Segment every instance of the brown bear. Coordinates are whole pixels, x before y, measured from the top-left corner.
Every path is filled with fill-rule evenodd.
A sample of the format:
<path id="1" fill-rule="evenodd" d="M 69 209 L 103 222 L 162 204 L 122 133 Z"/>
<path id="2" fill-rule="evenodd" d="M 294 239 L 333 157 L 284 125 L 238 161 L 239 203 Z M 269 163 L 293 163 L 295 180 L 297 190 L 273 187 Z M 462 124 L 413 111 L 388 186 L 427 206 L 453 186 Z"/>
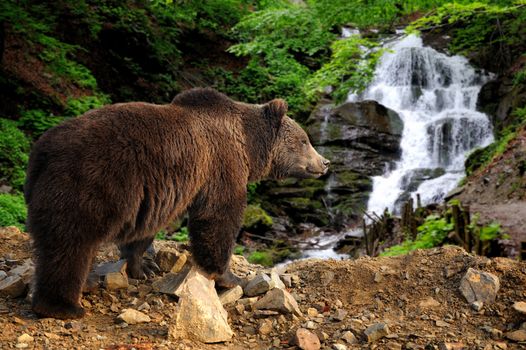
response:
<path id="1" fill-rule="evenodd" d="M 141 257 L 152 242 L 156 232 L 187 211 L 189 215 L 190 240 L 193 257 L 198 266 L 221 286 L 230 287 L 241 281 L 230 272 L 229 263 L 235 238 L 240 229 L 246 202 L 246 183 L 266 178 L 317 177 L 327 172 L 329 162 L 315 151 L 302 128 L 286 115 L 287 103 L 279 98 L 261 106 L 237 102 L 210 88 L 190 90 L 177 95 L 169 105 L 157 105 L 139 102 L 114 104 L 90 111 L 49 130 L 34 144 L 30 157 L 25 188 L 25 197 L 28 207 L 27 227 L 33 239 L 36 259 L 36 276 L 32 307 L 36 315 L 64 319 L 82 317 L 85 313 L 80 303 L 81 292 L 98 246 L 106 240 L 118 243 L 123 257 L 128 261 L 128 273 L 135 278 L 144 278 L 148 270 Z"/>

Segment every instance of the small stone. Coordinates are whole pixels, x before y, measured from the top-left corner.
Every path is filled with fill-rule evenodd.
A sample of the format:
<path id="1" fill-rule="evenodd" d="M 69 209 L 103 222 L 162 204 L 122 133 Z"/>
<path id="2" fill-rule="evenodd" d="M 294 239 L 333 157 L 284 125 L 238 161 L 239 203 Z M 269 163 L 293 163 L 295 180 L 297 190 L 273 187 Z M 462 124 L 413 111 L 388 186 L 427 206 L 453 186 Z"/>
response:
<path id="1" fill-rule="evenodd" d="M 462 350 L 467 348 L 465 344 L 460 342 L 453 343 L 449 342 L 441 342 L 439 345 L 439 350 Z"/>
<path id="2" fill-rule="evenodd" d="M 274 288 L 285 289 L 286 287 L 284 283 L 281 280 L 278 273 L 277 273 L 274 268 L 271 272 L 271 273 L 270 277 L 274 284 Z"/>
<path id="3" fill-rule="evenodd" d="M 270 310 L 255 310 L 253 314 L 253 317 L 256 318 L 266 318 L 272 316 L 278 316 L 279 314 L 279 312 Z"/>
<path id="4" fill-rule="evenodd" d="M 239 299 L 237 303 L 241 304 L 245 306 L 249 306 L 255 304 L 257 302 L 258 298 L 256 297 L 252 297 L 250 298 L 243 298 Z"/>
<path id="5" fill-rule="evenodd" d="M 12 298 L 16 298 L 24 294 L 26 290 L 26 286 L 28 286 L 24 282 L 22 277 L 18 275 L 13 275 L 6 278 L 0 281 L 0 296 L 10 297 Z"/>
<path id="6" fill-rule="evenodd" d="M 482 301 L 476 301 L 472 303 L 471 304 L 471 308 L 476 311 L 478 312 L 482 310 L 484 305 Z"/>
<path id="7" fill-rule="evenodd" d="M 376 323 L 376 324 L 369 326 L 364 332 L 365 335 L 368 342 L 373 342 L 382 338 L 388 335 L 390 332 L 387 324 L 383 323 Z"/>
<path id="8" fill-rule="evenodd" d="M 381 273 L 377 272 L 376 272 L 374 276 L 374 282 L 379 283 L 383 280 L 383 277 Z"/>
<path id="9" fill-rule="evenodd" d="M 151 307 L 150 306 L 147 302 L 145 302 L 143 303 L 137 307 L 137 310 L 140 311 L 146 310 L 146 311 L 150 310 Z"/>
<path id="10" fill-rule="evenodd" d="M 308 316 L 310 317 L 314 317 L 318 316 L 318 310 L 315 308 L 308 308 L 307 313 Z"/>
<path id="11" fill-rule="evenodd" d="M 173 248 L 168 247 L 164 247 L 159 250 L 155 256 L 155 262 L 163 272 L 170 272 L 176 263 L 179 258 L 179 252 Z"/>
<path id="12" fill-rule="evenodd" d="M 27 284 L 30 282 L 35 270 L 34 265 L 31 259 L 26 259 L 23 264 L 17 266 L 9 271 L 8 275 L 13 276 L 17 276 L 21 277 L 24 283 Z"/>
<path id="13" fill-rule="evenodd" d="M 436 326 L 439 327 L 449 327 L 450 325 L 450 324 L 444 321 L 440 320 L 436 320 L 435 323 Z"/>
<path id="14" fill-rule="evenodd" d="M 17 343 L 29 343 L 33 342 L 34 338 L 28 334 L 26 333 L 25 333 L 21 335 L 17 338 Z"/>
<path id="15" fill-rule="evenodd" d="M 317 350 L 321 348 L 321 344 L 318 337 L 313 333 L 308 330 L 303 328 L 299 328 L 295 333 L 291 343 L 298 346 L 300 349 L 307 350 Z"/>
<path id="16" fill-rule="evenodd" d="M 181 253 L 178 257 L 177 261 L 175 263 L 171 269 L 170 272 L 173 273 L 179 273 L 183 268 L 188 260 L 188 258 L 187 254 L 183 253 Z"/>
<path id="17" fill-rule="evenodd" d="M 255 303 L 254 306 L 255 309 L 263 309 L 272 310 L 284 313 L 292 313 L 297 316 L 304 316 L 300 310 L 296 301 L 291 294 L 284 290 L 275 288 L 270 291 L 262 298 Z"/>
<path id="18" fill-rule="evenodd" d="M 318 327 L 316 323 L 312 321 L 307 321 L 305 325 L 305 328 L 312 330 L 317 329 Z"/>
<path id="19" fill-rule="evenodd" d="M 237 312 L 239 315 L 243 315 L 245 311 L 245 306 L 242 304 L 238 304 L 240 303 L 236 304 L 235 308 Z"/>
<path id="20" fill-rule="evenodd" d="M 117 319 L 132 325 L 134 324 L 151 322 L 151 320 L 149 316 L 139 311 L 132 309 L 124 309 L 122 313 L 118 315 Z"/>
<path id="21" fill-rule="evenodd" d="M 287 288 L 291 288 L 292 286 L 292 278 L 290 274 L 281 274 L 280 277 L 282 281 Z"/>
<path id="22" fill-rule="evenodd" d="M 506 343 L 502 341 L 497 341 L 493 344 L 495 344 L 496 349 L 506 350 L 508 348 Z"/>
<path id="23" fill-rule="evenodd" d="M 233 303 L 239 300 L 243 295 L 243 290 L 241 286 L 236 286 L 236 287 L 229 289 L 225 291 L 219 295 L 219 298 L 223 306 L 224 305 L 225 305 Z"/>
<path id="24" fill-rule="evenodd" d="M 59 340 L 61 337 L 58 335 L 54 333 L 48 332 L 44 332 L 44 336 L 49 339 L 52 340 Z"/>
<path id="25" fill-rule="evenodd" d="M 513 307 L 514 310 L 522 314 L 526 314 L 526 302 L 515 302 L 512 307 Z"/>
<path id="26" fill-rule="evenodd" d="M 433 308 L 438 307 L 441 305 L 438 301 L 431 297 L 429 297 L 425 299 L 421 301 L 420 300 L 419 307 L 422 308 Z"/>
<path id="27" fill-rule="evenodd" d="M 346 310 L 342 309 L 338 309 L 333 316 L 333 319 L 337 321 L 343 321 L 347 315 L 349 313 Z"/>
<path id="28" fill-rule="evenodd" d="M 111 272 L 105 275 L 104 280 L 104 285 L 107 290 L 127 289 L 129 285 L 128 278 L 126 273 L 125 271 L 123 272 Z"/>
<path id="29" fill-rule="evenodd" d="M 93 272 L 97 275 L 101 277 L 113 272 L 120 272 L 124 274 L 126 273 L 127 263 L 126 259 L 122 259 L 116 262 L 108 262 L 100 264 L 96 266 Z"/>
<path id="30" fill-rule="evenodd" d="M 487 303 L 495 302 L 496 295 L 500 287 L 500 283 L 498 277 L 493 274 L 469 268 L 467 272 L 461 280 L 460 288 L 459 288 L 462 294 L 470 304 L 476 301 L 481 301 Z"/>
<path id="31" fill-rule="evenodd" d="M 347 346 L 342 344 L 336 343 L 332 345 L 332 349 L 335 350 L 347 350 Z"/>
<path id="32" fill-rule="evenodd" d="M 507 339 L 518 342 L 522 342 L 526 341 L 526 330 L 520 329 L 518 330 L 506 333 L 505 335 Z"/>
<path id="33" fill-rule="evenodd" d="M 344 340 L 346 343 L 351 344 L 357 344 L 358 342 L 358 341 L 354 334 L 350 331 L 346 331 L 342 334 L 341 339 Z"/>
<path id="34" fill-rule="evenodd" d="M 262 335 L 268 335 L 272 332 L 273 328 L 273 326 L 272 321 L 268 319 L 265 319 L 260 322 L 258 330 L 258 333 Z"/>
<path id="35" fill-rule="evenodd" d="M 259 273 L 257 276 L 248 282 L 244 289 L 244 295 L 251 297 L 263 294 L 268 291 L 272 289 L 275 285 L 273 280 L 267 275 L 263 273 Z"/>
<path id="36" fill-rule="evenodd" d="M 64 327 L 66 329 L 68 329 L 73 332 L 77 332 L 81 330 L 82 328 L 82 324 L 79 322 L 75 321 L 65 322 Z"/>
<path id="37" fill-rule="evenodd" d="M 385 343 L 385 347 L 389 350 L 402 350 L 402 345 L 396 342 L 391 341 L 386 344 Z"/>
<path id="38" fill-rule="evenodd" d="M 343 307 L 343 304 L 341 300 L 337 299 L 334 301 L 334 305 L 336 308 L 340 308 Z"/>
<path id="39" fill-rule="evenodd" d="M 2 270 L 0 270 L 0 281 L 4 279 L 8 276 L 6 272 Z"/>

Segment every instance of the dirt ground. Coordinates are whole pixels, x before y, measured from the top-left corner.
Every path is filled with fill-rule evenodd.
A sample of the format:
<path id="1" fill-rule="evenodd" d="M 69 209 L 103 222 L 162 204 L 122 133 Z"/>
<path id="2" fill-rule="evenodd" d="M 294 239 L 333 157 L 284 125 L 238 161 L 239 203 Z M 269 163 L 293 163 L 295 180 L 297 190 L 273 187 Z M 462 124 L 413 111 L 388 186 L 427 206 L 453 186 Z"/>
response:
<path id="1" fill-rule="evenodd" d="M 248 308 L 241 312 L 233 305 L 227 306 L 230 324 L 235 334 L 231 342 L 207 345 L 188 340 L 172 340 L 167 334 L 178 310 L 176 298 L 151 291 L 152 280 L 132 282 L 127 290 L 107 291 L 102 288 L 84 295 L 83 305 L 89 313 L 83 319 L 72 321 L 36 318 L 26 298 L 0 298 L 0 350 L 26 346 L 31 349 L 263 349 L 295 348 L 289 344 L 293 334 L 299 327 L 308 328 L 319 337 L 323 349 L 336 349 L 336 344 L 352 349 L 524 349 L 526 344 L 510 340 L 506 336 L 507 332 L 519 329 L 526 318 L 511 308 L 514 302 L 526 300 L 526 264 L 504 258 L 489 259 L 470 255 L 453 246 L 415 252 L 407 256 L 383 258 L 362 258 L 355 260 L 301 260 L 282 267 L 282 271 L 298 276 L 300 281 L 288 289 L 298 301 L 303 317 L 288 315 L 262 315 Z M 493 273 L 500 279 L 500 288 L 495 302 L 484 306 L 481 311 L 475 311 L 459 292 L 460 280 L 469 267 Z M 0 229 L 0 270 L 6 271 L 30 257 L 28 235 L 13 229 Z M 152 322 L 124 326 L 115 319 L 122 309 L 139 305 L 146 301 L 151 307 L 146 311 Z M 380 340 L 370 343 L 365 339 L 364 330 L 375 323 L 386 323 L 390 333 Z M 114 258 L 112 251 L 107 249 L 99 254 L 99 262 Z M 21 345 L 17 338 L 26 333 L 34 340 Z M 249 269 L 258 270 L 258 266 L 246 264 Z"/>

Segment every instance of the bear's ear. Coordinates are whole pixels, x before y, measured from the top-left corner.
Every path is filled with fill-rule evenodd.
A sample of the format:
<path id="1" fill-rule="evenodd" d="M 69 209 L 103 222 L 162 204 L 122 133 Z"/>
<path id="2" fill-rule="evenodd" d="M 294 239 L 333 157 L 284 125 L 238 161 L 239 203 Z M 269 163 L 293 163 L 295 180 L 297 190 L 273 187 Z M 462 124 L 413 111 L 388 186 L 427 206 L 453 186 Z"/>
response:
<path id="1" fill-rule="evenodd" d="M 283 117 L 285 116 L 288 110 L 288 105 L 286 101 L 282 99 L 275 99 L 264 105 L 265 115 L 271 123 L 275 126 L 279 126 Z"/>

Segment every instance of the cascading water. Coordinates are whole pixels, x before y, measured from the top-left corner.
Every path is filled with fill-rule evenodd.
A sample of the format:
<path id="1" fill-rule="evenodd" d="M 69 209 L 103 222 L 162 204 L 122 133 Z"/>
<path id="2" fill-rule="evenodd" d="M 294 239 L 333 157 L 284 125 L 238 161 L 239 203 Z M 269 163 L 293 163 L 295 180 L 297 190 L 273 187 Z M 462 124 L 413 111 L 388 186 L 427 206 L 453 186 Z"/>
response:
<path id="1" fill-rule="evenodd" d="M 489 80 L 488 76 L 474 70 L 465 58 L 458 56 L 448 56 L 423 45 L 422 39 L 414 35 L 409 35 L 385 45 L 389 51 L 383 55 L 377 67 L 374 80 L 361 95 L 349 94 L 349 101 L 375 100 L 398 113 L 404 122 L 404 129 L 401 141 L 401 158 L 395 169 L 373 179 L 373 188 L 368 205 L 368 211 L 380 213 L 386 208 L 397 213 L 399 201 L 405 193 L 407 197 L 420 193 L 423 204 L 441 200 L 447 193 L 455 187 L 464 174 L 464 161 L 468 152 L 474 148 L 485 146 L 493 141 L 493 137 L 491 123 L 486 115 L 476 111 L 477 96 L 483 83 Z"/>

